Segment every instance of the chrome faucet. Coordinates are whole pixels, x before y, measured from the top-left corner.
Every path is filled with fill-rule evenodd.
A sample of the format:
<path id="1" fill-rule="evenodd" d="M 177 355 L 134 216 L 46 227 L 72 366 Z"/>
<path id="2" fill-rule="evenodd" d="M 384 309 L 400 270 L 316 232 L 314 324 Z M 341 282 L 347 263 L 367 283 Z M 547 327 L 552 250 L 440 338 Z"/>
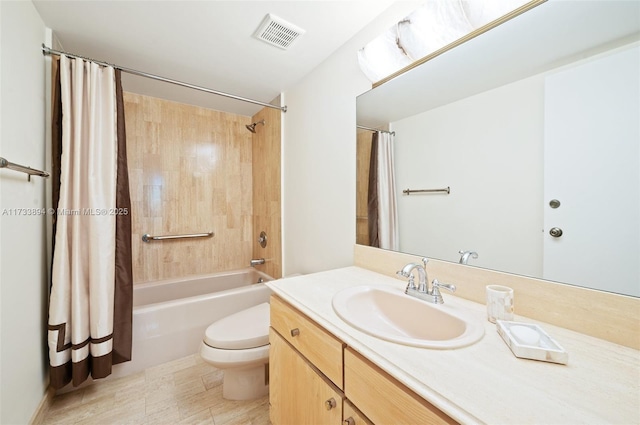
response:
<path id="1" fill-rule="evenodd" d="M 470 257 L 477 260 L 478 256 L 477 252 L 471 251 L 465 251 L 461 250 L 460 249 L 459 254 L 461 254 L 461 257 L 459 261 L 460 264 L 468 264 L 468 261 L 469 257 Z"/>
<path id="2" fill-rule="evenodd" d="M 427 281 L 427 276 L 425 267 L 416 263 L 407 263 L 402 270 L 395 273 L 399 276 L 409 278 L 408 283 L 407 290 L 411 289 L 416 290 L 420 289 L 421 290 L 426 291 Z M 418 269 L 419 283 L 419 287 L 416 287 L 414 280 L 414 277 L 412 271 Z"/>
<path id="3" fill-rule="evenodd" d="M 261 259 L 251 259 L 250 262 L 250 266 L 252 267 L 256 267 L 254 266 L 265 264 L 265 259 L 263 258 L 259 258 Z"/>
<path id="4" fill-rule="evenodd" d="M 439 289 L 440 288 L 455 292 L 456 288 L 455 285 L 443 283 L 441 283 L 436 279 L 433 280 L 431 289 L 429 289 L 426 268 L 428 260 L 427 258 L 422 258 L 423 265 L 415 263 L 409 263 L 396 273 L 398 276 L 408 278 L 408 284 L 405 290 L 405 294 L 436 304 L 442 304 L 444 301 Z M 413 274 L 414 269 L 418 271 L 419 281 L 418 286 L 416 287 Z"/>

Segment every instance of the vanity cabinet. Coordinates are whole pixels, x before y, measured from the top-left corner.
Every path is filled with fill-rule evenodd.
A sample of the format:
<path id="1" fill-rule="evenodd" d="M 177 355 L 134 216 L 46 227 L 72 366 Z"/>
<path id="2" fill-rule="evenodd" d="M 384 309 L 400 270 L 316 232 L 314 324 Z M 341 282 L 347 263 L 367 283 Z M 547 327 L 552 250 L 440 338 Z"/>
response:
<path id="1" fill-rule="evenodd" d="M 345 395 L 356 406 L 374 423 L 381 424 L 452 424 L 457 423 L 434 406 L 414 393 L 384 371 L 350 348 L 346 348 L 344 354 L 344 367 Z"/>
<path id="2" fill-rule="evenodd" d="M 276 331 L 290 344 L 327 377 L 339 388 L 343 388 L 343 343 L 303 314 L 279 298 L 272 295 L 270 303 L 270 325 Z"/>
<path id="3" fill-rule="evenodd" d="M 343 383 L 343 343 L 307 317 L 277 297 L 272 296 L 270 303 L 271 308 L 270 321 L 271 325 L 269 337 L 270 347 L 269 373 L 270 379 L 270 419 L 273 425 L 303 424 L 340 424 L 342 420 L 344 395 L 342 391 Z"/>
<path id="4" fill-rule="evenodd" d="M 349 401 L 345 399 L 343 406 L 343 416 L 344 418 L 343 425 L 373 425 L 373 423 L 367 418 L 356 408 Z"/>
<path id="5" fill-rule="evenodd" d="M 304 424 L 366 425 L 377 424 L 450 424 L 455 422 L 450 418 L 385 372 L 296 309 L 273 294 L 271 298 L 270 359 L 269 365 L 270 387 L 270 418 L 273 425 Z"/>
<path id="6" fill-rule="evenodd" d="M 340 424 L 342 420 L 343 393 L 329 382 L 314 368 L 272 328 L 270 332 L 270 361 L 269 365 L 270 387 L 270 420 L 273 425 L 304 424 Z"/>

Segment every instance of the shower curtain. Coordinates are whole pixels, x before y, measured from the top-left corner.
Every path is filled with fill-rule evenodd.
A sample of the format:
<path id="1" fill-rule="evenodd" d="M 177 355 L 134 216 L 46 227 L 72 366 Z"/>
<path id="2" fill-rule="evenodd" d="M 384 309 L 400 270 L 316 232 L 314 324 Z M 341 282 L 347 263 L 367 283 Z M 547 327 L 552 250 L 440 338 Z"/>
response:
<path id="1" fill-rule="evenodd" d="M 72 381 L 75 387 L 91 376 L 95 379 L 109 376 L 113 364 L 131 360 L 132 278 L 130 201 L 127 167 L 123 104 L 120 71 L 80 59 L 71 59 L 62 54 L 59 63 L 54 101 L 53 176 L 54 224 L 52 273 L 48 333 L 51 385 L 57 389 Z"/>
<path id="2" fill-rule="evenodd" d="M 397 206 L 395 182 L 395 171 L 393 149 L 394 135 L 387 132 L 374 132 L 372 139 L 372 145 L 369 176 L 368 209 L 368 214 L 370 245 L 384 249 L 399 250 Z"/>

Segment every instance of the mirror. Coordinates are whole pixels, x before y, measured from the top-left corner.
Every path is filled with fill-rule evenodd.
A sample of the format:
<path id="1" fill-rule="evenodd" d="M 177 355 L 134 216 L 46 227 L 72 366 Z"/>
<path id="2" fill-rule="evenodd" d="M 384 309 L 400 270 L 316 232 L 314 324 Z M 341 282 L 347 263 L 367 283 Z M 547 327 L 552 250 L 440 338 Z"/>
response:
<path id="1" fill-rule="evenodd" d="M 357 97 L 357 125 L 395 131 L 394 149 L 399 242 L 399 251 L 456 262 L 464 258 L 458 251 L 472 251 L 478 254 L 464 256 L 470 265 L 640 297 L 640 77 L 640 2 L 550 0 Z M 358 129 L 358 158 L 357 243 L 367 244 L 366 192 L 371 132 Z M 403 190 L 447 189 L 451 192 L 403 194 Z"/>

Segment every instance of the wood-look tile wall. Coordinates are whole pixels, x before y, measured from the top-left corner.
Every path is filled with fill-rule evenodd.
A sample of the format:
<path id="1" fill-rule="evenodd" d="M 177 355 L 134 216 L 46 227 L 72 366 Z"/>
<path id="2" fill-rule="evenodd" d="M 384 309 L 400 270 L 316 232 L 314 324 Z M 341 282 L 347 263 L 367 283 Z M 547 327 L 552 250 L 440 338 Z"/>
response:
<path id="1" fill-rule="evenodd" d="M 255 267 L 275 278 L 282 277 L 281 209 L 281 111 L 270 108 L 264 108 L 252 118 L 253 123 L 265 119 L 265 125 L 257 124 L 256 133 L 252 135 L 253 183 L 253 210 L 254 214 L 253 223 L 253 258 L 265 258 L 265 264 Z M 265 231 L 267 235 L 267 246 L 263 249 L 257 241 L 261 231 Z"/>
<path id="2" fill-rule="evenodd" d="M 369 176 L 370 160 L 372 141 L 372 132 L 367 130 L 357 129 L 357 145 L 356 194 L 356 244 L 369 245 L 368 220 L 368 196 Z"/>
<path id="3" fill-rule="evenodd" d="M 252 145 L 251 134 L 245 127 L 252 118 L 177 103 L 125 92 L 125 112 L 132 207 L 133 259 L 134 283 L 244 268 L 248 266 L 252 255 L 252 244 L 257 238 L 252 229 Z M 141 241 L 142 234 L 163 235 L 209 232 L 215 232 L 214 238 L 192 239 L 145 243 Z"/>

